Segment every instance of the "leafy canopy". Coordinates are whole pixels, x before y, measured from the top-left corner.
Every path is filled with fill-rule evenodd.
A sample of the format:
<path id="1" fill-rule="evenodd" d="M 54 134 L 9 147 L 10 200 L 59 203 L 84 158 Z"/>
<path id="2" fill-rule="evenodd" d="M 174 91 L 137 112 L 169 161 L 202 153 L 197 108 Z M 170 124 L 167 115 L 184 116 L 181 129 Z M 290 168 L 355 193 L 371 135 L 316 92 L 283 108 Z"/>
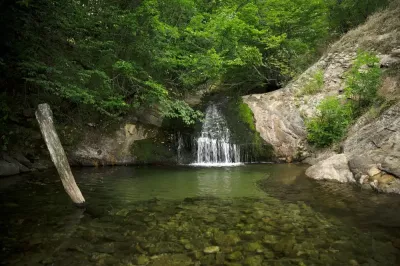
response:
<path id="1" fill-rule="evenodd" d="M 168 117 L 180 118 L 188 124 L 192 123 L 201 116 L 182 100 L 187 95 L 205 86 L 216 85 L 223 88 L 244 93 L 260 88 L 266 92 L 271 85 L 277 86 L 287 81 L 307 66 L 314 59 L 319 46 L 328 40 L 333 27 L 339 28 L 343 21 L 335 22 L 334 15 L 337 9 L 353 12 L 355 6 L 362 8 L 364 14 L 371 12 L 379 5 L 357 4 L 355 0 L 334 1 L 320 0 L 270 0 L 266 1 L 252 0 L 141 0 L 118 0 L 114 1 L 98 0 L 25 0 L 21 1 L 5 1 L 0 16 L 4 31 L 1 45 L 0 66 L 6 70 L 1 73 L 1 82 L 13 93 L 17 91 L 19 99 L 29 99 L 28 105 L 33 106 L 42 101 L 47 101 L 55 107 L 55 114 L 74 112 L 90 115 L 95 114 L 117 117 L 147 107 L 155 108 Z M 358 19 L 352 25 L 362 20 Z"/>

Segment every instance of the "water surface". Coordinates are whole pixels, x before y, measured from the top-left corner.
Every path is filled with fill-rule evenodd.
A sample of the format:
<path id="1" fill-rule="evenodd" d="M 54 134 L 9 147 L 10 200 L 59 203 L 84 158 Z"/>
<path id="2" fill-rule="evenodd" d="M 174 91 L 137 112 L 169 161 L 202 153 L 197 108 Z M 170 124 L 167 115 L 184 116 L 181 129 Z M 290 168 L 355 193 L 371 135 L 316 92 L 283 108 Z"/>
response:
<path id="1" fill-rule="evenodd" d="M 300 165 L 271 165 L 266 164 L 232 167 L 204 168 L 196 167 L 127 167 L 74 169 L 75 176 L 88 204 L 87 209 L 77 209 L 71 205 L 55 172 L 51 171 L 0 180 L 1 216 L 1 231 L 0 242 L 2 249 L 0 260 L 2 265 L 196 265 L 399 265 L 400 231 L 400 198 L 395 195 L 385 195 L 359 189 L 350 185 L 315 181 L 304 177 L 305 167 Z"/>

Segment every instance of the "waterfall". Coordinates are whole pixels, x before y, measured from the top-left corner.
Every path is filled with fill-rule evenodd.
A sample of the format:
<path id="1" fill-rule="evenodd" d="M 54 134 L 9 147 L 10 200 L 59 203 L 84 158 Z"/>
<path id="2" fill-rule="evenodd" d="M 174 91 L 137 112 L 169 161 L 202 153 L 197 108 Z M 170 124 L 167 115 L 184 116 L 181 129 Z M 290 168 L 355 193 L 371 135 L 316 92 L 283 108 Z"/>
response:
<path id="1" fill-rule="evenodd" d="M 240 163 L 240 146 L 231 142 L 231 135 L 226 121 L 216 104 L 210 104 L 207 108 L 204 122 L 203 123 L 200 136 L 197 138 L 196 143 L 197 148 L 196 153 L 196 161 L 193 165 L 202 165 L 206 166 L 211 165 L 231 165 Z"/>

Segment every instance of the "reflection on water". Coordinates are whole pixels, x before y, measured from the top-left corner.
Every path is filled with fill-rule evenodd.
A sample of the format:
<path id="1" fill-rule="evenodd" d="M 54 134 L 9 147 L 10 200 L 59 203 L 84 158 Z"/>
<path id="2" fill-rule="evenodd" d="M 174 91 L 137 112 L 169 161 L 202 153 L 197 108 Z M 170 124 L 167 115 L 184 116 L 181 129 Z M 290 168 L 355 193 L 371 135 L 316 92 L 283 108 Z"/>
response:
<path id="1" fill-rule="evenodd" d="M 37 173 L 11 181 L 7 179 L 0 180 L 0 191 L 1 207 L 0 265 L 75 265 L 240 265 L 400 265 L 399 255 L 400 241 L 400 197 L 393 195 L 385 195 L 359 189 L 350 185 L 327 182 L 317 182 L 304 177 L 305 167 L 298 165 L 250 165 L 241 167 L 211 168 L 183 167 L 176 168 L 128 167 L 75 169 L 74 174 L 89 206 L 84 210 L 72 207 L 55 172 Z"/>

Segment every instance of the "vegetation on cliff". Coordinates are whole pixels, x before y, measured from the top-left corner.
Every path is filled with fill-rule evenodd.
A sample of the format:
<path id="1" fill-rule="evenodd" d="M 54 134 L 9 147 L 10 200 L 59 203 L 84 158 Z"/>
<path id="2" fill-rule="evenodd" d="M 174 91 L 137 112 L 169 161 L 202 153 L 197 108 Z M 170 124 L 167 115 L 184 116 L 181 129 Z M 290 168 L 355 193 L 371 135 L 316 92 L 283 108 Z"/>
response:
<path id="1" fill-rule="evenodd" d="M 360 116 L 374 103 L 380 104 L 377 93 L 382 81 L 382 70 L 380 69 L 378 57 L 374 53 L 360 51 L 350 70 L 346 73 L 346 79 L 345 98 L 341 97 L 332 96 L 325 99 L 317 106 L 318 114 L 307 122 L 308 141 L 320 147 L 326 147 L 343 139 L 351 123 Z"/>
<path id="2" fill-rule="evenodd" d="M 0 20 L 3 26 L 0 47 L 0 84 L 4 92 L 0 98 L 0 110 L 1 136 L 7 135 L 6 126 L 12 123 L 20 123 L 24 121 L 23 110 L 35 108 L 38 103 L 47 102 L 53 107 L 56 118 L 67 123 L 76 123 L 78 115 L 81 121 L 109 119 L 106 117 L 118 117 L 149 107 L 156 107 L 163 116 L 182 119 L 186 124 L 194 123 L 201 114 L 182 100 L 185 94 L 195 91 L 200 87 L 212 84 L 242 93 L 261 88 L 265 91 L 289 80 L 314 60 L 323 46 L 333 38 L 361 22 L 373 11 L 385 5 L 388 1 L 374 0 L 361 3 L 354 0 L 296 0 L 248 1 L 240 0 L 218 1 L 170 0 L 116 1 L 93 0 L 71 1 L 26 0 L 20 1 L 6 0 L 1 3 Z"/>

